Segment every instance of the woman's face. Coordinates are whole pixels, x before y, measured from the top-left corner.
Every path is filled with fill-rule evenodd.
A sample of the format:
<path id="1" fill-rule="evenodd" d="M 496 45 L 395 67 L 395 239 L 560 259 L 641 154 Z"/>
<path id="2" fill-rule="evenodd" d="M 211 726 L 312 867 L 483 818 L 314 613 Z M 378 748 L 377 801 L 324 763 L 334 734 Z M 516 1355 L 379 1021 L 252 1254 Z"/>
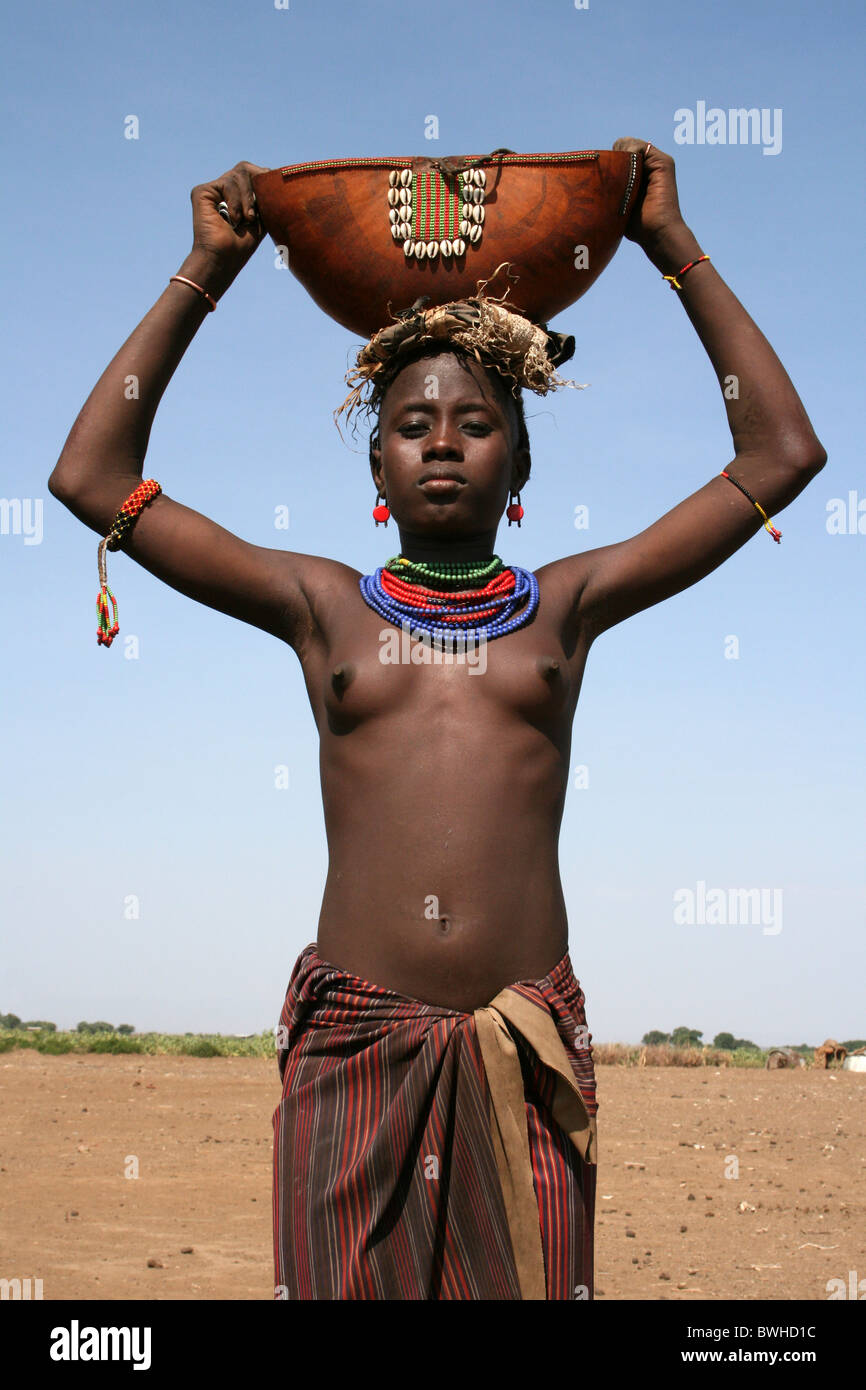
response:
<path id="1" fill-rule="evenodd" d="M 378 417 L 379 447 L 373 450 L 373 475 L 404 537 L 476 540 L 486 544 L 489 533 L 494 535 L 509 499 L 509 490 L 518 491 L 528 476 L 528 450 L 517 448 L 518 429 L 516 411 L 508 409 L 479 365 L 460 361 L 452 352 L 414 361 L 401 372 L 387 392 Z"/>

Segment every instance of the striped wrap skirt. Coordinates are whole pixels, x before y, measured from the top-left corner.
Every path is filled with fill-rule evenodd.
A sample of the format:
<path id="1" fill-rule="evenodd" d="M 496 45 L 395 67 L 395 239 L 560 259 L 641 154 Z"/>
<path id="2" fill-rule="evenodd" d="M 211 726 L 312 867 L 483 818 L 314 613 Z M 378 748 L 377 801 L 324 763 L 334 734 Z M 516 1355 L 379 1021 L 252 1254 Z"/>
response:
<path id="1" fill-rule="evenodd" d="M 468 1013 L 432 1005 L 381 987 L 325 961 L 310 943 L 294 965 L 277 1033 L 282 1096 L 273 1116 L 275 1299 L 302 1300 L 592 1299 L 593 1295 L 593 1238 L 597 1149 L 595 1076 L 581 990 L 567 953 L 544 978 L 507 985 L 487 1006 Z"/>

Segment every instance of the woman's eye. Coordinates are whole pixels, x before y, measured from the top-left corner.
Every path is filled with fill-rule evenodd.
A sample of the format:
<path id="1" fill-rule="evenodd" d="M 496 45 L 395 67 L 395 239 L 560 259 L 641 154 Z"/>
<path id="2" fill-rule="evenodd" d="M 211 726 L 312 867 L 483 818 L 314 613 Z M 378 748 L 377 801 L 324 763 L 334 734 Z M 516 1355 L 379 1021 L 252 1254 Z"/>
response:
<path id="1" fill-rule="evenodd" d="M 402 435 L 407 435 L 421 431 L 422 432 L 428 428 L 427 423 L 423 421 L 417 421 L 415 422 L 407 422 L 399 428 L 398 432 Z M 491 426 L 483 421 L 467 421 L 463 423 L 462 428 L 475 431 L 479 431 L 483 434 L 487 434 L 491 433 Z"/>

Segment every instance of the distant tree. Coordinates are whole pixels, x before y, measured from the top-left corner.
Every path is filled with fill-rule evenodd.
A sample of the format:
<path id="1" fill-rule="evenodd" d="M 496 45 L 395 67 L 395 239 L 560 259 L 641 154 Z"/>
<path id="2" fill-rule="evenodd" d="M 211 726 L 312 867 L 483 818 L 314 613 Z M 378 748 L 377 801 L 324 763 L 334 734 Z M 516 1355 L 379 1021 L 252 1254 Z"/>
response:
<path id="1" fill-rule="evenodd" d="M 860 1039 L 847 1040 L 841 1044 L 845 1048 L 848 1053 L 855 1052 L 861 1048 L 866 1047 L 866 1040 Z"/>
<path id="2" fill-rule="evenodd" d="M 30 1020 L 20 1025 L 25 1028 L 38 1028 L 47 1032 L 57 1032 L 56 1024 L 52 1022 L 41 1020 Z"/>
<path id="3" fill-rule="evenodd" d="M 98 1021 L 90 1022 L 82 1021 L 77 1026 L 76 1031 L 82 1034 L 89 1035 L 97 1033 L 112 1033 L 116 1030 L 113 1025 L 105 1021 Z"/>
<path id="4" fill-rule="evenodd" d="M 134 1025 L 125 1024 L 118 1025 L 116 1032 L 120 1035 L 127 1036 L 131 1035 L 135 1032 Z"/>
<path id="5" fill-rule="evenodd" d="M 8 1029 L 18 1029 L 21 1025 L 21 1019 L 10 1012 L 9 1014 L 0 1014 L 0 1027 Z"/>
<path id="6" fill-rule="evenodd" d="M 644 1035 L 642 1039 L 642 1045 L 653 1046 L 665 1045 L 671 1043 L 671 1038 L 669 1034 L 656 1030 L 652 1030 Z"/>
<path id="7" fill-rule="evenodd" d="M 696 1030 L 682 1026 L 674 1029 L 671 1035 L 671 1041 L 674 1046 L 679 1047 L 702 1047 L 702 1030 Z"/>
<path id="8" fill-rule="evenodd" d="M 717 1034 L 713 1040 L 713 1046 L 723 1050 L 732 1050 L 742 1049 L 760 1051 L 761 1049 L 753 1042 L 749 1040 L 740 1038 L 736 1038 L 729 1032 L 722 1032 Z"/>

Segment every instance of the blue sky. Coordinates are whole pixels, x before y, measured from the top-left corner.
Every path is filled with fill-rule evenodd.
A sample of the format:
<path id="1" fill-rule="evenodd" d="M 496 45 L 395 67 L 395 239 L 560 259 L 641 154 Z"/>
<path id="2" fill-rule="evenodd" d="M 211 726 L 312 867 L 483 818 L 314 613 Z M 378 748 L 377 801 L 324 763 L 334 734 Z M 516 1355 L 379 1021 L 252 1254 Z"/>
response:
<path id="1" fill-rule="evenodd" d="M 68 1025 L 94 1017 L 155 1029 L 245 1031 L 274 1026 L 296 954 L 314 937 L 327 865 L 314 725 L 294 653 L 263 633 L 185 599 L 119 554 L 109 562 L 123 630 L 140 638 L 137 661 L 95 645 L 96 537 L 47 493 L 46 481 L 76 415 L 105 366 L 181 264 L 191 244 L 190 189 L 244 159 L 266 166 L 360 154 L 456 154 L 504 146 L 527 152 L 605 147 L 632 134 L 674 154 L 685 220 L 783 359 L 831 459 L 817 480 L 779 517 L 780 547 L 762 531 L 704 582 L 603 635 L 591 652 L 575 724 L 572 763 L 588 767 L 588 787 L 570 789 L 559 843 L 573 958 L 595 1040 L 637 1040 L 649 1028 L 727 1029 L 762 1043 L 866 1036 L 862 999 L 864 906 L 863 603 L 866 491 L 862 446 L 862 5 L 732 1 L 724 6 L 540 3 L 245 4 L 187 2 L 6 9 L 6 176 L 3 496 L 42 510 L 38 536 L 3 525 L 2 563 L 4 783 L 0 1009 Z M 265 242 L 193 341 L 158 409 L 145 468 L 170 495 L 255 543 L 338 557 L 367 573 L 392 553 L 393 530 L 376 532 L 363 445 L 342 445 L 331 418 L 356 339 L 320 312 Z M 638 533 L 731 461 L 730 437 L 714 373 L 682 308 L 639 249 L 627 241 L 589 294 L 554 322 L 578 340 L 568 372 L 591 389 L 526 400 L 534 463 L 522 529 L 500 530 L 498 553 L 527 567 Z M 675 112 L 701 103 L 782 111 L 782 146 L 675 144 Z M 718 888 L 782 890 L 782 928 L 675 923 L 674 892 Z M 854 512 L 843 535 L 827 531 L 828 507 L 854 493 Z M 274 508 L 290 507 L 290 531 L 274 531 Z M 577 505 L 589 506 L 589 531 L 573 527 Z M 123 138 L 127 115 L 139 117 L 139 140 Z M 423 136 L 428 114 L 440 120 L 436 144 Z M 289 767 L 289 789 L 274 788 L 276 766 Z M 739 659 L 724 657 L 729 635 L 739 638 Z"/>

